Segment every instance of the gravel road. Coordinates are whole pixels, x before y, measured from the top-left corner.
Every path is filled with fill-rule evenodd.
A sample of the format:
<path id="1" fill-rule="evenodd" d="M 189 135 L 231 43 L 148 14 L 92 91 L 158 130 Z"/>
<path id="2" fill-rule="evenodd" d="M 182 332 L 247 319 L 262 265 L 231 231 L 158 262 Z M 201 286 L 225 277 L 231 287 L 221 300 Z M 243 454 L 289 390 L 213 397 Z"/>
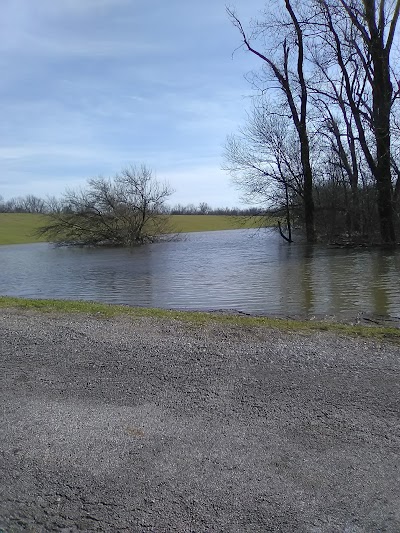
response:
<path id="1" fill-rule="evenodd" d="M 215 325 L 196 326 L 165 319 L 108 319 L 69 314 L 51 315 L 13 310 L 0 310 L 1 399 L 0 448 L 0 532 L 173 532 L 396 532 L 400 532 L 400 374 L 400 345 L 370 341 L 327 333 L 287 333 L 274 330 Z"/>

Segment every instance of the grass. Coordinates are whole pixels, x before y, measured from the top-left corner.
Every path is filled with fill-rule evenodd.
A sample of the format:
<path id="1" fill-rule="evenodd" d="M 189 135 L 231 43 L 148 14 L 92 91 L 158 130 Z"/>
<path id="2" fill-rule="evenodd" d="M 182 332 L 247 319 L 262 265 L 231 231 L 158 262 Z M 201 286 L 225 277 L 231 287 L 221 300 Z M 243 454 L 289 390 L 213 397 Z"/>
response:
<path id="1" fill-rule="evenodd" d="M 227 314 L 217 314 L 201 312 L 169 310 L 148 308 L 131 307 L 83 301 L 49 300 L 26 299 L 4 296 L 0 296 L 0 308 L 13 308 L 39 311 L 45 313 L 53 312 L 60 313 L 80 313 L 107 318 L 122 316 L 134 318 L 147 317 L 176 320 L 199 326 L 209 324 L 232 325 L 250 328 L 272 328 L 289 332 L 304 332 L 325 331 L 368 338 L 392 340 L 400 344 L 400 329 L 391 327 L 380 326 L 351 325 L 338 323 L 305 321 L 264 317 L 256 317 Z"/>
<path id="2" fill-rule="evenodd" d="M 18 244 L 38 242 L 45 240 L 35 236 L 35 230 L 41 225 L 46 218 L 41 215 L 36 214 L 14 213 L 0 213 L 0 244 Z"/>
<path id="3" fill-rule="evenodd" d="M 262 225 L 267 226 L 275 225 L 273 219 L 267 220 L 262 224 L 259 218 L 252 219 L 245 217 L 241 217 L 217 215 L 173 215 L 170 222 L 171 232 L 190 232 L 252 228 L 256 228 Z M 46 222 L 46 217 L 42 215 L 19 213 L 0 213 L 0 245 L 5 244 L 15 244 L 32 243 L 45 241 L 45 238 L 38 238 L 35 234 L 35 230 Z"/>
<path id="4" fill-rule="evenodd" d="M 225 230 L 235 229 L 254 228 L 271 226 L 275 225 L 275 221 L 271 217 L 270 219 L 262 220 L 258 217 L 252 218 L 241 216 L 207 215 L 171 215 L 171 224 L 176 231 L 191 232 Z"/>

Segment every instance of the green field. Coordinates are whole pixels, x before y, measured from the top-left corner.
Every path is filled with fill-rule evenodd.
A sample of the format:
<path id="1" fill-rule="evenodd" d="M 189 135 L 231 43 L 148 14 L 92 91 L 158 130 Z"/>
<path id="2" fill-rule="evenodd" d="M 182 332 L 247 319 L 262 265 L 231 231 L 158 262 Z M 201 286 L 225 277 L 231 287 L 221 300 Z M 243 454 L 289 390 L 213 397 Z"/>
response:
<path id="1" fill-rule="evenodd" d="M 242 217 L 213 215 L 172 215 L 170 223 L 171 232 L 188 232 L 222 230 L 248 228 L 256 228 L 261 225 L 260 218 L 250 219 L 246 217 Z M 9 244 L 17 244 L 39 242 L 44 240 L 35 236 L 35 230 L 46 222 L 46 217 L 42 215 L 17 213 L 0 213 L 0 245 Z M 274 225 L 272 219 L 267 221 L 267 225 Z"/>
<path id="2" fill-rule="evenodd" d="M 36 242 L 42 240 L 35 236 L 34 232 L 42 224 L 45 219 L 42 215 L 17 213 L 0 213 L 0 244 L 18 244 Z"/>
<path id="3" fill-rule="evenodd" d="M 274 225 L 274 221 L 271 219 L 262 222 L 260 218 L 252 218 L 240 216 L 208 215 L 171 215 L 171 224 L 173 231 L 187 232 L 210 231 L 249 228 L 257 228 L 261 226 L 270 226 Z"/>

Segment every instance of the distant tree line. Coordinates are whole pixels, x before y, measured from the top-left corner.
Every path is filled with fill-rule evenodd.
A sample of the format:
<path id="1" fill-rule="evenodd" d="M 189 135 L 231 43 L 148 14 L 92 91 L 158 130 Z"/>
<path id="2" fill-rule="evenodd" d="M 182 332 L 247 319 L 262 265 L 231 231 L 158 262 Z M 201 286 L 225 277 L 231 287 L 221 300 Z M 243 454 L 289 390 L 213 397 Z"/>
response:
<path id="1" fill-rule="evenodd" d="M 214 208 L 210 206 L 205 202 L 201 202 L 199 205 L 191 204 L 184 205 L 180 204 L 177 204 L 171 207 L 166 206 L 166 212 L 172 215 L 213 215 L 236 216 L 257 216 L 264 215 L 264 210 L 259 207 L 247 207 L 243 208 L 235 207 L 218 207 Z"/>
<path id="2" fill-rule="evenodd" d="M 0 213 L 22 213 L 45 214 L 64 212 L 68 212 L 71 208 L 71 199 L 67 197 L 71 194 L 70 190 L 69 195 L 65 195 L 61 198 L 51 197 L 41 198 L 34 195 L 18 196 L 5 201 L 0 195 Z M 166 205 L 159 206 L 160 214 L 169 215 L 212 215 L 235 216 L 263 216 L 266 214 L 263 208 L 254 206 L 241 208 L 239 207 L 212 207 L 204 201 L 196 205 L 192 203 L 186 205 L 176 204 L 172 206 Z"/>
<path id="3" fill-rule="evenodd" d="M 34 195 L 25 195 L 27 196 L 14 197 L 6 200 L 0 195 L 0 213 L 45 213 L 50 212 L 54 203 L 54 199 L 45 199 L 38 197 Z"/>
<path id="4" fill-rule="evenodd" d="M 281 233 L 288 241 L 292 240 L 291 226 L 302 227 L 310 244 L 318 239 L 364 241 L 379 241 L 393 246 L 399 239 L 400 231 L 400 51 L 398 47 L 398 26 L 400 0 L 307 0 L 301 2 L 278 0 L 267 5 L 265 12 L 246 29 L 234 10 L 228 8 L 228 14 L 240 34 L 244 49 L 260 60 L 261 70 L 248 76 L 256 93 L 247 123 L 238 133 L 227 139 L 225 166 L 248 201 L 264 204 L 275 211 L 282 221 Z"/>

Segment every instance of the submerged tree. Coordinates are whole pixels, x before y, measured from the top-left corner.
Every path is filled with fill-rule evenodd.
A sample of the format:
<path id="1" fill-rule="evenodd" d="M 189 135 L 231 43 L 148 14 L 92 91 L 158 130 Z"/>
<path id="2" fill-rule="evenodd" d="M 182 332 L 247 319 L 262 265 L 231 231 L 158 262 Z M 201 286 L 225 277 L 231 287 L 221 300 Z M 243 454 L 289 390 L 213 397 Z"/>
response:
<path id="1" fill-rule="evenodd" d="M 66 191 L 58 209 L 48 215 L 49 222 L 39 229 L 39 234 L 61 244 L 128 246 L 154 241 L 167 231 L 166 227 L 168 218 L 165 214 L 164 205 L 166 200 L 173 192 L 169 185 L 159 183 L 154 177 L 152 171 L 144 166 L 126 168 L 112 179 L 108 179 L 100 177 L 88 180 L 87 188 L 77 191 Z"/>

